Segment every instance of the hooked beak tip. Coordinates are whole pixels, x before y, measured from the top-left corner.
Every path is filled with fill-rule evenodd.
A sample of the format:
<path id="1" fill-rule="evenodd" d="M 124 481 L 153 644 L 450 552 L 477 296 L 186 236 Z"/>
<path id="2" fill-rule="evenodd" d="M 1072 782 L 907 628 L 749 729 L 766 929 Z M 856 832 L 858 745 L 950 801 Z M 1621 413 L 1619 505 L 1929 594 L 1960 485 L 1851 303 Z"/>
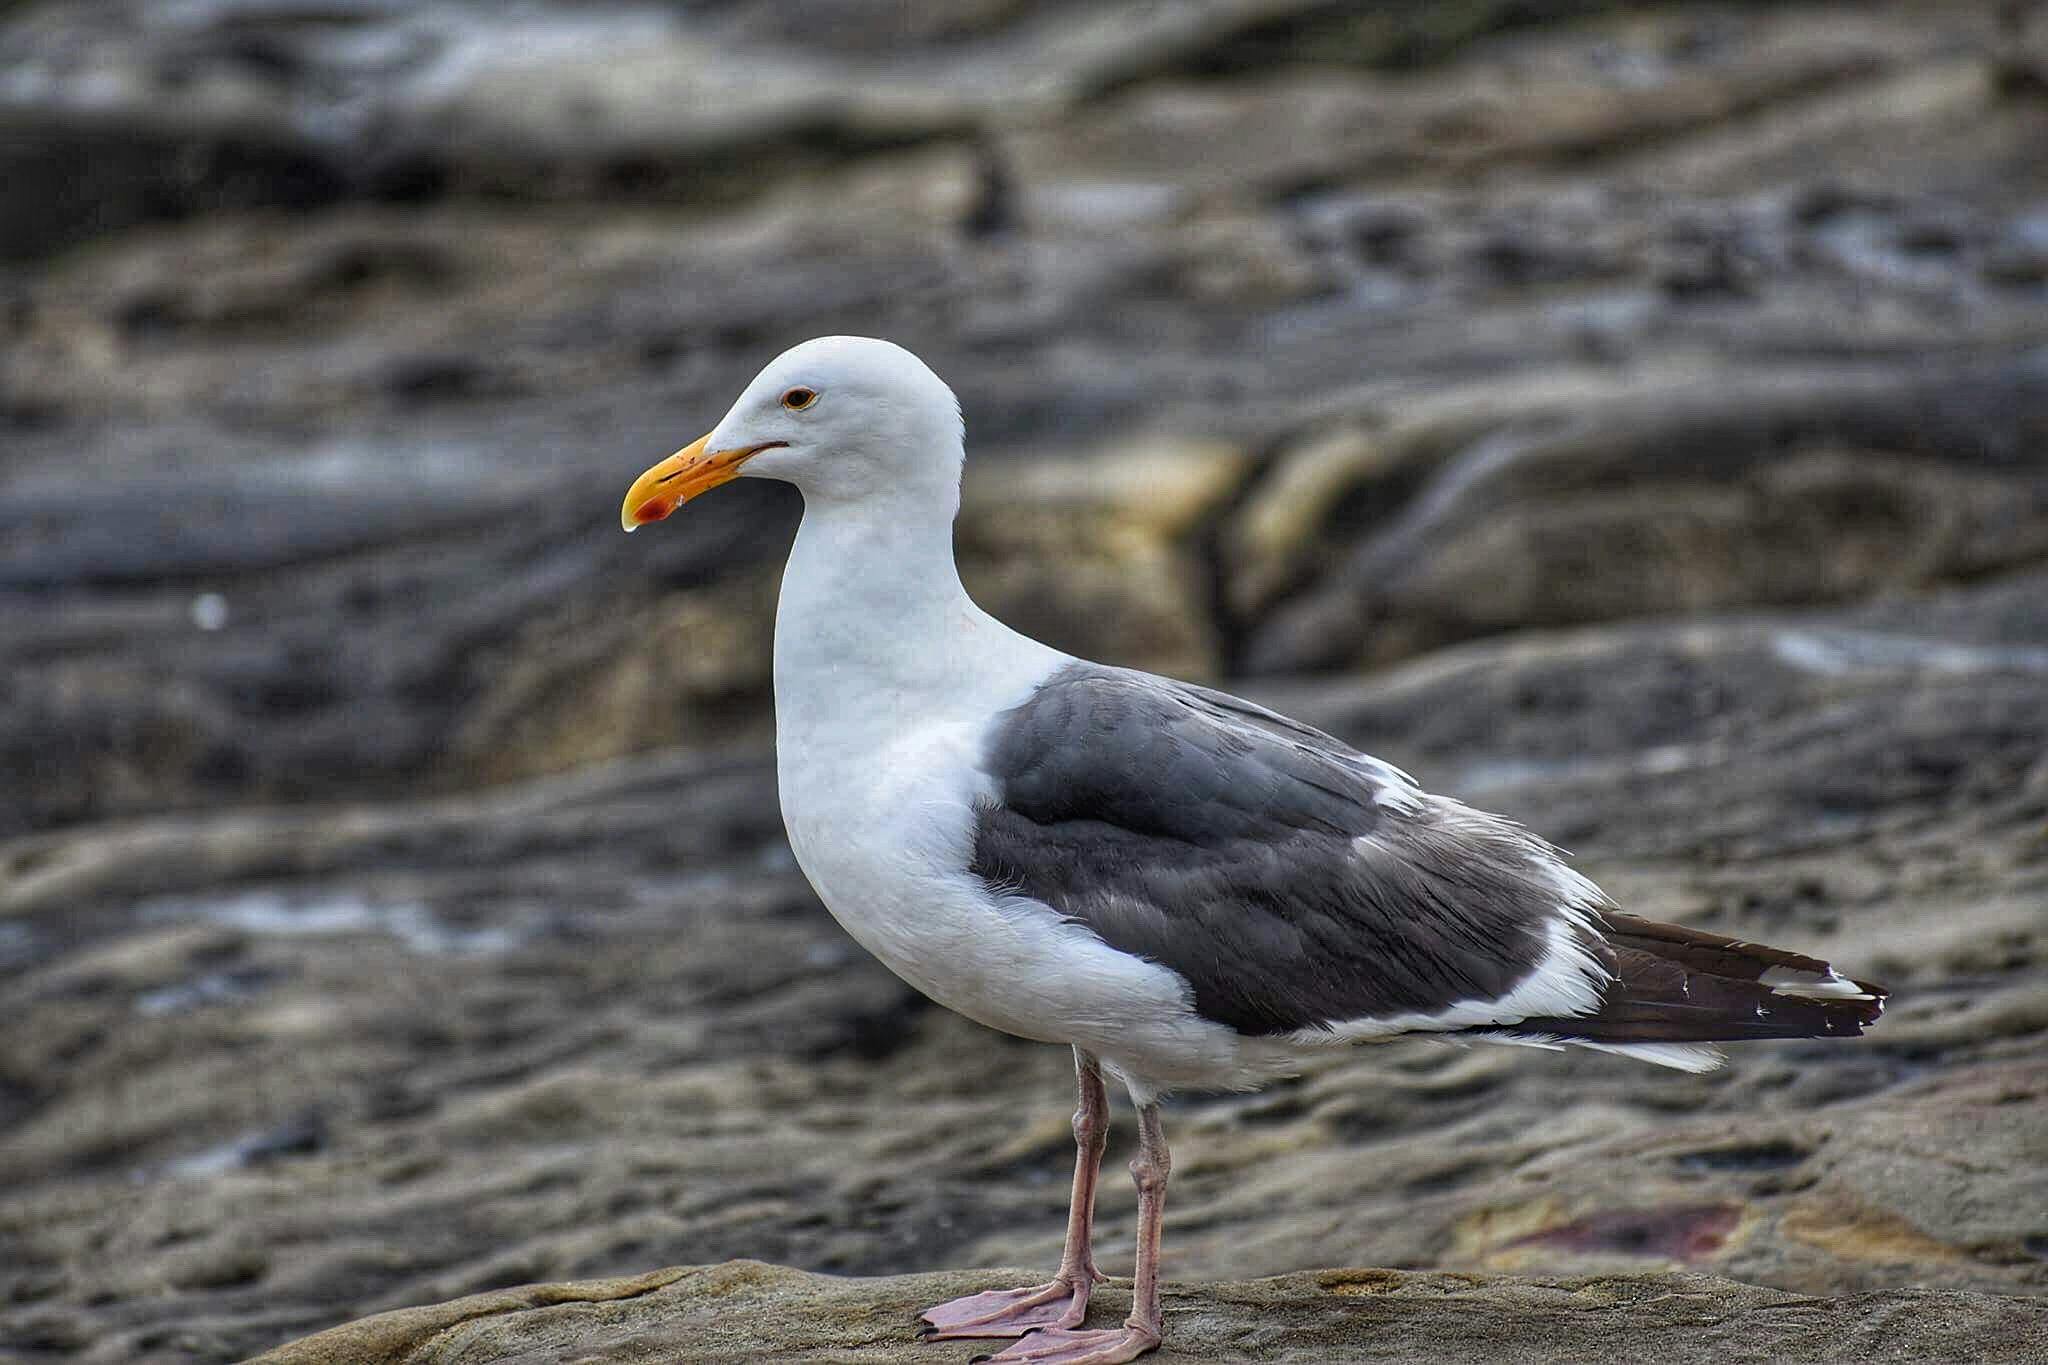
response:
<path id="1" fill-rule="evenodd" d="M 735 471 L 725 462 L 706 453 L 707 435 L 649 468 L 637 478 L 627 492 L 621 506 L 620 521 L 623 530 L 630 532 L 642 525 L 665 519 L 684 501 L 695 494 L 730 479 Z"/>
<path id="2" fill-rule="evenodd" d="M 666 519 L 674 510 L 677 504 L 674 499 L 656 498 L 639 503 L 622 521 L 622 528 L 629 534 L 641 526 Z"/>

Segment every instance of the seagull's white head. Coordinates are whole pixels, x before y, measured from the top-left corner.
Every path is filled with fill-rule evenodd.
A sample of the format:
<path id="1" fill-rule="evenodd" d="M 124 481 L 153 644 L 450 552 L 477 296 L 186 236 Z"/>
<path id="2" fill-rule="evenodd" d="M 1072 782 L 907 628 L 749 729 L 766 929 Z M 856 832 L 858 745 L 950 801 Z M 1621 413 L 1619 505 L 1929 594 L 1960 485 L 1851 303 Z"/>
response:
<path id="1" fill-rule="evenodd" d="M 761 371 L 710 433 L 644 472 L 626 494 L 621 519 L 625 530 L 666 518 L 684 501 L 736 477 L 768 477 L 796 484 L 808 500 L 857 501 L 885 492 L 956 497 L 964 454 L 961 412 L 954 394 L 916 355 L 892 343 L 872 338 L 838 336 L 813 339 L 785 351 Z"/>

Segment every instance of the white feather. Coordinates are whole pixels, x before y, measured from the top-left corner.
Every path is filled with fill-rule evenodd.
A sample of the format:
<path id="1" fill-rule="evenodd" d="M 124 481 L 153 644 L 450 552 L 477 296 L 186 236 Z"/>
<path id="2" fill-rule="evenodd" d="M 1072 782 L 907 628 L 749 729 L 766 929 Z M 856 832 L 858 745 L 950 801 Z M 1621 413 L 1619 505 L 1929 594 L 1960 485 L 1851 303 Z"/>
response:
<path id="1" fill-rule="evenodd" d="M 1641 1043 L 1619 1044 L 1566 1040 L 1588 1049 L 1629 1057 L 1667 1067 L 1697 1074 L 1716 1070 L 1725 1063 L 1725 1056 L 1717 1047 L 1701 1043 Z"/>
<path id="2" fill-rule="evenodd" d="M 1870 1001 L 1877 998 L 1858 983 L 1837 973 L 1831 967 L 1823 974 L 1774 965 L 1759 977 L 1760 984 L 1780 994 L 1806 999 Z"/>
<path id="3" fill-rule="evenodd" d="M 1475 1041 L 1559 1051 L 1572 1046 L 1624 1056 L 1671 1068 L 1697 1073 L 1712 1071 L 1724 1064 L 1726 1058 L 1716 1046 L 1702 1043 L 1604 1043 L 1563 1037 L 1549 1033 L 1503 1033 L 1473 1035 Z"/>

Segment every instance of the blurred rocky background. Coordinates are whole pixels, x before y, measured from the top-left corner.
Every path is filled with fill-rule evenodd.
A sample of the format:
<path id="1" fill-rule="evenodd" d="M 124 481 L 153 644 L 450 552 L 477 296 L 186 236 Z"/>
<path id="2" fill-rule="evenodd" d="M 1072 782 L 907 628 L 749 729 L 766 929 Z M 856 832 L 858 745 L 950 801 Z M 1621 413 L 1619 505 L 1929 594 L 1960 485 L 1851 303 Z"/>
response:
<path id="1" fill-rule="evenodd" d="M 1148 4 L 721 0 L 604 5 L 375 0 L 84 0 L 0 8 L 0 1360 L 228 1361 L 369 1313 L 531 1282 L 618 1276 L 742 1256 L 855 1275 L 1052 1263 L 1066 1195 L 1068 1059 L 932 1010 L 856 949 L 815 904 L 782 843 L 768 748 L 768 632 L 794 495 L 747 482 L 630 541 L 615 516 L 630 477 L 709 426 L 760 363 L 811 334 L 885 334 L 924 354 L 964 398 L 972 451 L 960 544 L 970 586 L 1001 616 L 1077 652 L 1224 683 L 1323 723 L 1444 790 L 1527 819 L 1638 912 L 1820 952 L 1897 990 L 1893 1012 L 1866 1041 L 1754 1046 L 1703 1078 L 1592 1056 L 1403 1045 L 1340 1058 L 1258 1096 L 1179 1100 L 1166 1270 L 1187 1281 L 1361 1265 L 1458 1274 L 1371 1282 L 1499 1324 L 1479 1354 L 1532 1360 L 1575 1306 L 1688 1302 L 1763 1353 L 1797 1305 L 1844 1293 L 1808 1356 L 1921 1340 L 1918 1358 L 2027 1358 L 2048 1262 L 2048 5 L 1227 0 Z M 1358 1352 L 1430 1354 L 1449 1311 L 1382 1297 Z M 1125 1268 L 1135 1196 L 1113 1177 L 1102 1200 L 1106 1265 Z M 615 1329 L 670 1360 L 709 1330 L 703 1315 Z M 1497 1273 L 1636 1277 L 1650 1289 L 1543 1291 Z"/>

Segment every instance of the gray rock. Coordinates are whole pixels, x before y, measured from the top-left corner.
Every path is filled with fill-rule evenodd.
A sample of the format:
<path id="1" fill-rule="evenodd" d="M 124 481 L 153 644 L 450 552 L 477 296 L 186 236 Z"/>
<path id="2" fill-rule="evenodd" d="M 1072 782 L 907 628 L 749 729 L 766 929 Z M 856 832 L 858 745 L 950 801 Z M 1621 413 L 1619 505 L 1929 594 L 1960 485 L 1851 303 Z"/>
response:
<path id="1" fill-rule="evenodd" d="M 2048 551 L 2048 473 L 2028 454 L 2048 438 L 2048 361 L 2037 356 L 2005 367 L 1961 369 L 1908 383 L 1870 371 L 1630 378 L 1560 376 L 1506 395 L 1491 386 L 1382 409 L 1375 426 L 1307 444 L 1245 506 L 1239 545 L 1249 668 L 1278 672 L 1378 662 L 1513 627 L 1796 602 L 1860 599 L 2029 564 Z M 1350 511 L 1329 544 L 1315 544 L 1314 522 L 1362 505 L 1386 510 L 1362 531 Z M 1335 561 L 1310 588 L 1275 606 L 1276 592 L 1319 561 Z"/>
<path id="2" fill-rule="evenodd" d="M 16 190 L 0 220 L 0 259 L 36 257 L 93 234 L 229 208 L 312 210 L 351 200 L 406 202 L 468 196 L 723 203 L 903 146 L 970 136 L 984 126 L 1029 119 L 1110 86 L 1171 68 L 1246 28 L 1316 8 L 1302 0 L 1209 0 L 1108 11 L 1073 3 L 1036 17 L 999 5 L 919 22 L 893 6 L 815 8 L 753 3 L 701 11 L 659 4 L 482 6 L 443 0 L 432 4 L 339 3 L 311 13 L 291 5 L 192 4 L 168 15 L 146 3 L 31 7 L 0 29 L 0 60 L 10 75 L 0 94 L 0 170 Z"/>

